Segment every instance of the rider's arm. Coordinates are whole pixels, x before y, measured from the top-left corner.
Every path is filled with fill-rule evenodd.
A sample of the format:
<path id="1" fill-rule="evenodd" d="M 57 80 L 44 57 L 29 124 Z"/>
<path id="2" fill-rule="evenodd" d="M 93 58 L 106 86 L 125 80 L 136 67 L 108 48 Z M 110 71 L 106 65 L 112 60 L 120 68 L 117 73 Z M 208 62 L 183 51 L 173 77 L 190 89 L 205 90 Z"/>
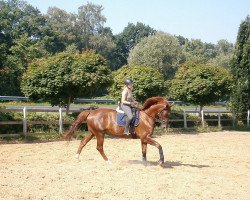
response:
<path id="1" fill-rule="evenodd" d="M 121 102 L 123 104 L 129 105 L 132 103 L 128 101 L 126 101 L 127 93 L 128 95 L 127 90 L 124 89 L 122 93 L 122 97 Z"/>

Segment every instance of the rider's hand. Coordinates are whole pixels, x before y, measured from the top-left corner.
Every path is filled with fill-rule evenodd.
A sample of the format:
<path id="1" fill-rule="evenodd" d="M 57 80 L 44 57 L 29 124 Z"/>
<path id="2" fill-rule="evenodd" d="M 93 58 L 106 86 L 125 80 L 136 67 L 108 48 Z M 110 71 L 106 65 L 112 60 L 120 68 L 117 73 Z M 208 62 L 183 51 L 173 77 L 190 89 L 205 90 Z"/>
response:
<path id="1" fill-rule="evenodd" d="M 140 104 L 136 101 L 132 101 L 134 102 L 131 102 L 131 107 L 138 107 L 139 105 Z"/>

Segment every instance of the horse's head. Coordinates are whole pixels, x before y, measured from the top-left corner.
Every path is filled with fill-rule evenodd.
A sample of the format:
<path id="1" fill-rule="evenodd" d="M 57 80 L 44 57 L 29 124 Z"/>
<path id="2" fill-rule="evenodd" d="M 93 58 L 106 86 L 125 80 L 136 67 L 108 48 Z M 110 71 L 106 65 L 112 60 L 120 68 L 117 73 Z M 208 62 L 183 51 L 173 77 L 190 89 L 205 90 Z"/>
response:
<path id="1" fill-rule="evenodd" d="M 167 100 L 166 98 L 160 97 L 152 97 L 148 99 L 147 99 L 143 105 L 144 106 L 140 109 L 142 110 L 146 110 L 150 108 L 152 106 L 160 104 L 166 106 L 162 109 L 160 111 L 156 116 L 157 121 L 161 123 L 161 127 L 164 128 L 166 128 L 168 124 L 170 116 L 171 111 L 171 107 L 175 104 L 174 103 L 170 104 Z"/>
<path id="2" fill-rule="evenodd" d="M 171 111 L 171 107 L 175 104 L 173 103 L 171 104 L 167 103 L 165 108 L 158 113 L 157 118 L 157 123 L 158 121 L 161 125 L 161 128 L 166 128 L 168 125 L 170 117 Z"/>

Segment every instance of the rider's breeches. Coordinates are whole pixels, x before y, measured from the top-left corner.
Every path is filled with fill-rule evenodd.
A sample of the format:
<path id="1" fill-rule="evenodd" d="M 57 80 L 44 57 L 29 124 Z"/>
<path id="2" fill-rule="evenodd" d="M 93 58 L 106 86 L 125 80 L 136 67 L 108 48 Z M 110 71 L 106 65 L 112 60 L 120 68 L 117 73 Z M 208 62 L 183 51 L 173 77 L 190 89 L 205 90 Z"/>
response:
<path id="1" fill-rule="evenodd" d="M 124 111 L 127 116 L 127 120 L 128 124 L 130 123 L 133 117 L 131 107 L 123 104 L 124 105 L 121 105 L 122 110 Z"/>

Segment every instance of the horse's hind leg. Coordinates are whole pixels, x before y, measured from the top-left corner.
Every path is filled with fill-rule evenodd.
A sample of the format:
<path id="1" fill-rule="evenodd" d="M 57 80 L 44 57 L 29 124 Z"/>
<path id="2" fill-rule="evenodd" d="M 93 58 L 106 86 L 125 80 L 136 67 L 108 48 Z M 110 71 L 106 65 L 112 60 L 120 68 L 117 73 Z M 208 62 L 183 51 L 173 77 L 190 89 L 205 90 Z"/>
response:
<path id="1" fill-rule="evenodd" d="M 142 160 L 144 164 L 145 166 L 147 161 L 146 155 L 147 149 L 147 143 L 142 140 L 141 140 L 142 154 Z"/>
<path id="2" fill-rule="evenodd" d="M 83 148 L 94 136 L 94 134 L 92 134 L 91 132 L 87 134 L 81 141 L 76 155 L 76 157 L 79 161 L 79 156 Z"/>
<path id="3" fill-rule="evenodd" d="M 97 145 L 97 149 L 105 161 L 109 162 L 108 158 L 107 157 L 104 152 L 103 146 L 104 140 L 104 134 L 102 133 L 98 133 L 97 135 L 96 133 Z"/>

